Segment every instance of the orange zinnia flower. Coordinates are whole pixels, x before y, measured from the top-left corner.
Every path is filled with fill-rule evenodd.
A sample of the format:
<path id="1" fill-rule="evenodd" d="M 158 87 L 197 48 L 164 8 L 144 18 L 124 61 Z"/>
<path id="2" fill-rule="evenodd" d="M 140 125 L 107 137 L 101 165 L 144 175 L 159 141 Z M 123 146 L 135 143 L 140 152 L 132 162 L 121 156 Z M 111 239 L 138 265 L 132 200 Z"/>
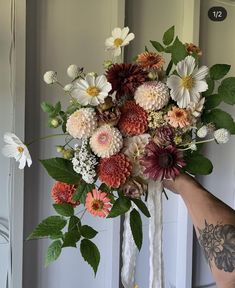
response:
<path id="1" fill-rule="evenodd" d="M 161 55 L 154 52 L 142 52 L 144 53 L 139 54 L 137 59 L 137 63 L 144 68 L 148 70 L 153 69 L 160 69 L 164 65 L 165 61 L 163 57 Z"/>
<path id="2" fill-rule="evenodd" d="M 173 107 L 172 110 L 168 111 L 168 113 L 166 117 L 166 119 L 169 123 L 169 124 L 175 128 L 179 127 L 182 128 L 189 125 L 190 124 L 189 117 L 187 110 L 183 109 L 184 108 Z"/>

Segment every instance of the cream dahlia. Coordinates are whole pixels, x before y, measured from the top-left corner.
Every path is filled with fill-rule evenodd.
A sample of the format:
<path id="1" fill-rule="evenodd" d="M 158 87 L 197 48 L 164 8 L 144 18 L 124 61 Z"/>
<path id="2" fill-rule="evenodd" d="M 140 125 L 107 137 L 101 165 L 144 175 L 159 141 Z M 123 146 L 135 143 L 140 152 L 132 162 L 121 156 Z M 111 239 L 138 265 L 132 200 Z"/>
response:
<path id="1" fill-rule="evenodd" d="M 68 133 L 73 137 L 79 139 L 90 137 L 94 131 L 97 127 L 97 119 L 95 111 L 93 108 L 80 108 L 82 109 L 76 111 L 72 114 L 69 117 L 67 121 L 66 128 Z"/>
<path id="2" fill-rule="evenodd" d="M 146 82 L 137 88 L 134 98 L 135 98 L 137 104 L 138 104 L 144 109 L 147 111 L 152 110 L 158 110 L 164 107 L 168 102 L 170 97 L 168 88 L 164 83 L 156 81 L 148 81 L 150 82 Z"/>
<path id="3" fill-rule="evenodd" d="M 133 33 L 129 33 L 129 28 L 127 27 L 122 28 L 124 29 L 118 28 L 113 29 L 112 34 L 112 36 L 106 39 L 105 43 L 106 49 L 112 51 L 115 58 L 121 54 L 121 47 L 123 47 L 129 44 L 130 41 L 134 39 L 134 37 L 135 37 Z"/>
<path id="4" fill-rule="evenodd" d="M 171 75 L 167 80 L 167 86 L 171 89 L 170 93 L 172 99 L 176 101 L 178 106 L 181 108 L 186 108 L 190 102 L 198 102 L 200 98 L 200 93 L 206 91 L 208 88 L 205 78 L 208 73 L 208 67 L 203 66 L 198 69 L 194 69 L 196 65 L 194 57 L 188 55 L 185 59 L 177 63 L 176 70 L 179 75 Z"/>
<path id="5" fill-rule="evenodd" d="M 140 164 L 140 159 L 144 156 L 145 152 L 145 148 L 146 146 L 149 142 L 151 136 L 148 134 L 143 134 L 138 136 L 130 137 L 125 139 L 123 153 L 129 157 L 127 158 L 131 161 L 132 167 L 132 173 L 131 171 L 132 176 L 139 176 L 143 177 L 143 168 Z"/>
<path id="6" fill-rule="evenodd" d="M 95 131 L 91 137 L 90 140 L 90 146 L 93 152 L 98 156 L 102 158 L 111 156 L 118 153 L 121 149 L 123 145 L 123 141 L 122 136 L 118 129 L 113 127 L 111 127 L 108 125 L 104 125 L 95 130 Z"/>
<path id="7" fill-rule="evenodd" d="M 179 108 L 175 106 L 171 109 L 173 110 L 168 111 L 168 113 L 166 117 L 166 119 L 171 126 L 175 128 L 179 127 L 182 128 L 186 127 L 186 126 L 190 125 L 189 114 L 187 110 L 185 109 Z"/>
<path id="8" fill-rule="evenodd" d="M 121 153 L 119 153 L 108 158 L 104 158 L 100 159 L 99 165 L 98 168 L 98 175 L 101 182 L 103 182 L 110 187 L 115 188 L 117 188 L 124 184 L 131 173 L 132 167 L 131 163 L 127 156 Z"/>
<path id="9" fill-rule="evenodd" d="M 96 189 L 93 189 L 92 192 L 87 193 L 85 204 L 85 206 L 88 212 L 89 212 L 95 216 L 102 217 L 106 217 L 109 213 L 112 206 L 108 197 L 107 193 L 101 191 Z"/>
<path id="10" fill-rule="evenodd" d="M 86 75 L 85 79 L 80 79 L 74 84 L 74 88 L 71 93 L 73 97 L 77 99 L 80 104 L 84 106 L 88 105 L 95 106 L 99 105 L 100 103 L 104 103 L 104 99 L 107 97 L 109 92 L 112 88 L 110 83 L 109 83 L 104 75 L 98 76 L 87 74 L 89 75 Z"/>
<path id="11" fill-rule="evenodd" d="M 148 127 L 147 116 L 147 112 L 141 107 L 133 101 L 126 101 L 124 105 L 121 108 L 121 115 L 120 119 L 118 123 L 118 126 L 122 134 L 130 136 L 139 135 L 145 133 Z"/>

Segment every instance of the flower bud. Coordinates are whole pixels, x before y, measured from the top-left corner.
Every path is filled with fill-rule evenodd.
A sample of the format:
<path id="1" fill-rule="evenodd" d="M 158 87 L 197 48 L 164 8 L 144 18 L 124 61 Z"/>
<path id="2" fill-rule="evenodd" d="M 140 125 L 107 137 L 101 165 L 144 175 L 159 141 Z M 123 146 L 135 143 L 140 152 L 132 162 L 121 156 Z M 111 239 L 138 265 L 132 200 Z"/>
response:
<path id="1" fill-rule="evenodd" d="M 206 125 L 202 126 L 199 130 L 198 128 L 197 135 L 200 139 L 201 138 L 205 138 L 206 137 L 208 133 L 208 129 Z"/>
<path id="2" fill-rule="evenodd" d="M 57 81 L 57 73 L 54 71 L 48 71 L 44 74 L 43 78 L 45 83 L 50 84 L 56 83 Z"/>
<path id="3" fill-rule="evenodd" d="M 67 68 L 67 74 L 70 78 L 74 79 L 78 77 L 80 75 L 80 71 L 81 71 L 79 67 L 77 65 L 73 64 L 71 65 Z"/>
<path id="4" fill-rule="evenodd" d="M 64 151 L 62 151 L 63 157 L 65 159 L 69 160 L 73 158 L 74 154 L 74 153 L 72 149 L 64 149 Z"/>
<path id="5" fill-rule="evenodd" d="M 56 146 L 56 149 L 58 153 L 62 153 L 64 151 L 64 147 L 60 145 Z"/>
<path id="6" fill-rule="evenodd" d="M 65 90 L 63 91 L 70 92 L 71 92 L 73 88 L 73 84 L 71 83 L 66 85 L 65 85 L 63 89 Z"/>
<path id="7" fill-rule="evenodd" d="M 50 120 L 50 127 L 56 128 L 61 124 L 61 120 L 57 118 L 54 118 Z"/>
<path id="8" fill-rule="evenodd" d="M 105 69 L 109 69 L 113 64 L 114 63 L 110 60 L 106 60 L 105 62 L 104 60 L 103 66 Z"/>

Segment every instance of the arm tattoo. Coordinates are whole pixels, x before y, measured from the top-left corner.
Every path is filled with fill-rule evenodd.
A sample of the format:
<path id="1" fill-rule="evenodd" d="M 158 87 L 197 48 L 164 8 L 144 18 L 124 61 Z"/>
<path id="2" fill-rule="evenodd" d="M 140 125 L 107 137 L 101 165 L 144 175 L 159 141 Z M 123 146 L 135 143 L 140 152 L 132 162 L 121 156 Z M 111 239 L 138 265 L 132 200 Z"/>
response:
<path id="1" fill-rule="evenodd" d="M 211 262 L 214 261 L 215 265 L 219 270 L 223 270 L 226 272 L 233 272 L 235 269 L 235 226 L 228 224 L 223 225 L 221 224 L 214 225 L 212 224 L 208 224 L 205 220 L 205 229 L 198 229 L 199 233 L 199 239 L 198 237 L 199 242 L 203 249 L 206 258 L 211 268 Z"/>

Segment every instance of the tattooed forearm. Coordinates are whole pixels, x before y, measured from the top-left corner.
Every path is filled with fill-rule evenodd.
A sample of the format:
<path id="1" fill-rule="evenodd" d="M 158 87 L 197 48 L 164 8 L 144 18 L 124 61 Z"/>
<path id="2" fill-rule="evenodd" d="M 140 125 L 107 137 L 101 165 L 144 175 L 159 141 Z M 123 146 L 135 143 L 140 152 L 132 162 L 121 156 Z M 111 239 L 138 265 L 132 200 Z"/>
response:
<path id="1" fill-rule="evenodd" d="M 235 269 L 235 226 L 228 224 L 222 225 L 224 224 L 216 224 L 218 225 L 208 224 L 205 220 L 205 229 L 198 229 L 199 233 L 199 242 L 203 249 L 207 260 L 211 267 L 212 260 L 218 269 L 227 272 L 233 272 Z"/>

